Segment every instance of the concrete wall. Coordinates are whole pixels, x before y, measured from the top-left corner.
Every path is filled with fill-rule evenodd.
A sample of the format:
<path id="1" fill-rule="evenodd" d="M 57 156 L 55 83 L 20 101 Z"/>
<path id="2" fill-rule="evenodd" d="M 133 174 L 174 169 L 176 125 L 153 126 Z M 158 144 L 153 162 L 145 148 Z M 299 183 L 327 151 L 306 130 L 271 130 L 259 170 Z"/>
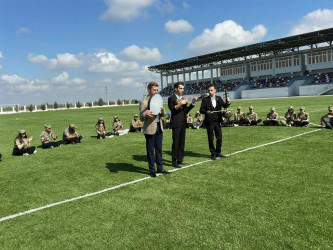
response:
<path id="1" fill-rule="evenodd" d="M 276 88 L 269 88 L 261 89 L 247 90 L 243 90 L 241 94 L 241 98 L 244 99 L 264 98 L 281 97 L 288 97 L 289 95 L 289 87 L 278 87 Z"/>
<path id="2" fill-rule="evenodd" d="M 299 86 L 299 96 L 314 96 L 319 95 L 328 90 L 332 88 L 333 88 L 333 84 L 322 84 L 318 85 L 313 85 Z"/>

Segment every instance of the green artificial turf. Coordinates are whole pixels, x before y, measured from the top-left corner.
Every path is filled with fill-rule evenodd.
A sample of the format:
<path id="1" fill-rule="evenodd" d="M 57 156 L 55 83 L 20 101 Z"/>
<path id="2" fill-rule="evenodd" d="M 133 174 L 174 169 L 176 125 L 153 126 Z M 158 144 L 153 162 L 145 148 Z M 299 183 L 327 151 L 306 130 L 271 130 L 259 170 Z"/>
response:
<path id="1" fill-rule="evenodd" d="M 333 131 L 311 125 L 307 128 L 268 127 L 260 126 L 223 128 L 223 154 L 228 154 L 315 130 L 315 132 L 284 141 L 243 152 L 215 161 L 210 161 L 206 129 L 187 130 L 185 161 L 191 163 L 206 162 L 162 176 L 146 179 L 140 182 L 96 195 L 0 222 L 0 249 L 7 249 L 268 249 L 333 249 L 332 182 L 332 153 Z M 0 151 L 3 155 L 3 160 L 0 164 L 0 218 L 143 178 L 148 176 L 144 136 L 140 132 L 97 141 L 94 129 L 98 117 L 103 117 L 109 129 L 111 129 L 114 115 L 118 115 L 127 129 L 134 114 L 138 112 L 138 106 L 114 107 L 0 115 Z M 78 126 L 77 131 L 85 137 L 81 144 L 63 146 L 59 148 L 44 150 L 37 147 L 37 154 L 26 157 L 10 156 L 18 129 L 24 128 L 29 136 L 34 136 L 33 145 L 40 146 L 39 135 L 45 123 L 50 123 L 58 137 L 71 122 Z M 333 104 L 333 97 L 290 98 L 232 101 L 232 110 L 241 105 L 246 113 L 248 106 L 253 105 L 260 118 L 264 118 L 272 105 L 282 116 L 292 104 L 297 111 L 300 106 L 305 106 L 310 115 L 310 122 L 320 125 L 320 117 L 327 113 L 327 107 Z M 172 170 L 171 161 L 172 132 L 168 129 L 164 132 L 163 149 L 164 169 Z M 200 108 L 198 103 L 191 114 Z"/>

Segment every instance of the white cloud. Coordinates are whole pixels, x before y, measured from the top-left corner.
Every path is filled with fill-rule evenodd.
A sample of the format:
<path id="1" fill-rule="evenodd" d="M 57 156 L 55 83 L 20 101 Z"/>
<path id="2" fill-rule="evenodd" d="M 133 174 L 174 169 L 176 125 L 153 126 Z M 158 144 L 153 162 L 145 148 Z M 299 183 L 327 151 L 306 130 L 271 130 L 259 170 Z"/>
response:
<path id="1" fill-rule="evenodd" d="M 80 78 L 76 78 L 70 79 L 69 75 L 68 73 L 64 71 L 59 75 L 53 78 L 52 79 L 52 83 L 58 84 L 67 85 L 75 86 L 82 85 L 86 82 L 85 80 Z"/>
<path id="2" fill-rule="evenodd" d="M 139 48 L 138 46 L 134 45 L 133 45 L 126 48 L 122 51 L 121 52 L 122 57 L 123 55 L 124 60 L 131 61 L 159 61 L 162 59 L 162 55 L 161 54 L 157 48 L 153 48 L 151 49 L 146 47 L 144 48 Z"/>
<path id="3" fill-rule="evenodd" d="M 156 6 L 159 11 L 163 13 L 171 13 L 175 8 L 175 7 L 170 0 L 158 0 L 160 1 L 156 1 Z"/>
<path id="4" fill-rule="evenodd" d="M 237 47 L 248 44 L 256 43 L 260 41 L 267 33 L 267 29 L 262 25 L 258 25 L 248 31 L 244 30 L 243 27 L 231 20 L 227 20 L 223 22 L 216 24 L 214 28 L 211 30 L 207 28 L 203 32 L 203 33 L 190 42 L 187 48 L 190 53 L 195 55 L 208 53 Z"/>
<path id="5" fill-rule="evenodd" d="M 169 21 L 165 23 L 165 28 L 167 31 L 167 32 L 175 34 L 188 32 L 192 32 L 193 31 L 193 27 L 192 26 L 188 21 L 181 19 L 180 20 L 174 21 L 169 20 Z"/>
<path id="6" fill-rule="evenodd" d="M 183 1 L 183 7 L 186 11 L 187 10 L 190 8 L 190 5 L 185 1 Z"/>
<path id="7" fill-rule="evenodd" d="M 110 19 L 126 21 L 130 21 L 135 18 L 139 16 L 142 10 L 152 5 L 155 1 L 156 0 L 139 0 L 141 1 L 133 0 L 104 0 L 105 4 L 109 7 L 108 8 L 101 17 L 103 19 Z"/>
<path id="8" fill-rule="evenodd" d="M 3 58 L 3 55 L 1 51 L 0 52 L 0 59 Z"/>
<path id="9" fill-rule="evenodd" d="M 45 84 L 45 81 L 44 81 L 37 79 L 31 81 L 25 78 L 20 77 L 16 74 L 12 75 L 5 75 L 7 74 L 0 76 L 0 84 L 2 88 L 6 89 L 10 92 L 17 92 L 15 93 L 23 92 L 23 93 L 35 91 L 46 90 L 50 88 L 50 84 Z"/>
<path id="10" fill-rule="evenodd" d="M 22 27 L 20 28 L 15 32 L 20 33 L 26 33 L 24 34 L 30 33 L 30 29 L 25 27 Z"/>
<path id="11" fill-rule="evenodd" d="M 137 62 L 125 62 L 118 59 L 113 53 L 109 52 L 102 52 L 91 55 L 91 62 L 89 67 L 88 68 L 88 72 L 95 73 L 114 73 L 127 72 L 131 71 L 136 70 L 140 67 L 139 66 Z"/>
<path id="12" fill-rule="evenodd" d="M 333 27 L 333 9 L 318 9 L 302 17 L 302 18 L 291 30 L 289 34 L 290 35 L 295 35 L 314 31 Z"/>
<path id="13" fill-rule="evenodd" d="M 72 68 L 77 68 L 81 66 L 84 62 L 84 58 L 83 53 L 80 53 L 76 55 L 68 53 L 63 53 L 65 54 L 57 54 L 56 58 L 53 58 L 49 59 L 44 55 L 39 55 L 29 54 L 28 56 L 28 60 L 33 63 L 35 64 L 39 64 L 50 69 L 60 69 L 64 70 Z"/>

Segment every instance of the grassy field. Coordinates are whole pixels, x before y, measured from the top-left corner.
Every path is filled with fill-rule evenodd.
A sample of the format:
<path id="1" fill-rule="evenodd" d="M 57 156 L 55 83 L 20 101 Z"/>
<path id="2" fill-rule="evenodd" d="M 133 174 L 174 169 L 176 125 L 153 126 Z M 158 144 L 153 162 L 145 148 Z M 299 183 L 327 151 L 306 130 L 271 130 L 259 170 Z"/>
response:
<path id="1" fill-rule="evenodd" d="M 204 162 L 168 175 L 145 179 L 137 183 L 0 222 L 0 249 L 7 249 L 300 249 L 333 249 L 333 228 L 332 200 L 333 188 L 332 157 L 333 130 L 319 129 L 315 124 L 307 128 L 267 127 L 237 127 L 223 128 L 223 154 L 234 153 L 245 149 L 299 135 L 294 138 L 236 154 L 216 161 L 210 161 L 206 129 L 187 130 L 185 160 L 192 164 Z M 3 160 L 0 164 L 0 218 L 25 211 L 147 177 L 148 173 L 145 151 L 145 140 L 142 133 L 135 133 L 104 140 L 97 140 L 94 129 L 98 117 L 102 117 L 111 129 L 114 115 L 118 115 L 127 129 L 134 114 L 138 112 L 138 106 L 116 107 L 0 115 L 0 151 L 3 155 Z M 26 157 L 11 157 L 13 145 L 18 129 L 23 128 L 34 138 L 32 145 L 40 146 L 39 137 L 45 123 L 52 124 L 54 132 L 61 137 L 63 131 L 71 122 L 78 126 L 77 131 L 84 136 L 83 143 L 75 145 L 65 145 L 59 148 L 44 150 L 37 148 L 37 154 Z M 333 96 L 320 97 L 292 98 L 232 101 L 232 110 L 241 105 L 246 112 L 248 106 L 253 105 L 260 118 L 264 118 L 272 105 L 281 116 L 291 104 L 297 109 L 302 105 L 310 115 L 310 122 L 320 125 L 320 117 L 327 113 L 327 107 L 333 104 Z M 164 169 L 171 170 L 171 131 L 167 129 L 164 133 L 163 150 Z M 194 115 L 200 104 L 190 113 Z"/>

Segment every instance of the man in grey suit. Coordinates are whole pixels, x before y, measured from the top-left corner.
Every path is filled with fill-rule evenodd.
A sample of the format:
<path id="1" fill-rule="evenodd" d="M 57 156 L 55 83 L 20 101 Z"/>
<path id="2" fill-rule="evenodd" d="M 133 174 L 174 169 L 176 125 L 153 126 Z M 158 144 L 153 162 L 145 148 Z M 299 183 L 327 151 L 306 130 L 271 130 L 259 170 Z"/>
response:
<path id="1" fill-rule="evenodd" d="M 148 104 L 150 99 L 154 94 L 158 93 L 158 84 L 155 82 L 149 82 L 147 90 L 148 90 L 148 96 L 141 101 L 140 108 L 140 120 L 144 121 L 143 130 L 146 140 L 147 160 L 149 165 L 150 177 L 156 177 L 155 167 L 154 162 L 154 150 L 156 153 L 156 157 L 157 173 L 168 174 L 169 172 L 164 170 L 162 164 L 162 152 L 163 130 L 163 124 L 161 120 L 161 116 L 165 116 L 166 112 L 164 107 L 161 107 L 161 112 L 157 115 L 155 115 L 153 110 L 148 110 Z"/>

